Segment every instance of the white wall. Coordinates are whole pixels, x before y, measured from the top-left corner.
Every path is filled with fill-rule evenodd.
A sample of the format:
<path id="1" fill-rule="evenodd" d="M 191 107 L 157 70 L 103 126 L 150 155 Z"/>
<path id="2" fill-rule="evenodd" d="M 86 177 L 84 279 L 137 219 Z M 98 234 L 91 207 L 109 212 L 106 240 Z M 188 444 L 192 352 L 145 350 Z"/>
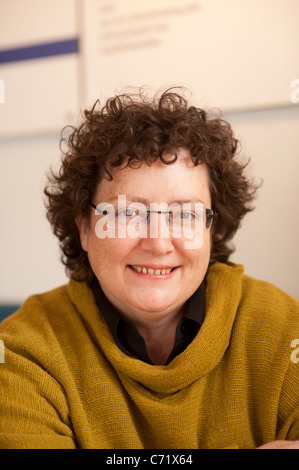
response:
<path id="1" fill-rule="evenodd" d="M 295 297 L 299 299 L 299 253 L 298 249 L 299 229 L 299 186 L 296 181 L 299 174 L 299 105 L 290 101 L 288 105 L 276 108 L 245 110 L 227 114 L 225 117 L 229 120 L 243 144 L 243 153 L 251 157 L 251 163 L 247 171 L 257 178 L 263 178 L 264 183 L 258 194 L 255 211 L 246 217 L 234 241 L 236 248 L 232 260 L 245 265 L 245 270 L 249 275 L 270 281 Z M 5 137 L 0 142 L 0 303 L 9 302 L 21 302 L 31 294 L 46 291 L 68 281 L 59 259 L 60 255 L 57 242 L 45 217 L 43 189 L 45 182 L 45 175 L 50 164 L 58 165 L 60 154 L 58 145 L 59 141 L 59 132 L 52 129 L 47 132 Z M 37 18 L 32 14 L 28 14 L 27 23 L 34 29 Z M 246 94 L 246 84 L 240 82 L 240 86 Z M 216 31 L 208 38 L 217 40 Z M 286 85 L 287 93 L 291 93 L 289 81 Z M 0 7 L 10 1 L 0 0 Z M 0 103 L 0 119 L 2 107 L 6 103 Z M 285 50 L 286 57 L 292 52 Z M 63 10 L 63 1 L 58 7 Z M 28 109 L 28 119 L 30 119 L 30 109 Z M 32 88 L 32 101 L 35 95 Z M 265 71 L 268 66 L 265 60 Z"/>
<path id="2" fill-rule="evenodd" d="M 67 281 L 63 267 L 59 260 L 60 254 L 56 238 L 51 232 L 50 226 L 45 216 L 43 189 L 45 182 L 45 176 L 49 166 L 59 162 L 58 137 L 54 135 L 44 136 L 2 141 L 0 145 L 0 283 L 0 303 L 20 302 L 33 293 L 41 292 L 57 286 Z"/>
<path id="3" fill-rule="evenodd" d="M 243 153 L 251 157 L 251 162 L 248 167 L 248 174 L 258 179 L 263 178 L 263 185 L 258 191 L 255 203 L 255 210 L 244 218 L 241 229 L 237 233 L 234 240 L 236 250 L 231 259 L 236 262 L 244 264 L 246 272 L 252 276 L 272 282 L 299 300 L 299 250 L 298 246 L 299 234 L 299 186 L 298 182 L 299 172 L 299 107 L 294 105 L 293 107 L 231 114 L 227 116 L 243 145 Z"/>

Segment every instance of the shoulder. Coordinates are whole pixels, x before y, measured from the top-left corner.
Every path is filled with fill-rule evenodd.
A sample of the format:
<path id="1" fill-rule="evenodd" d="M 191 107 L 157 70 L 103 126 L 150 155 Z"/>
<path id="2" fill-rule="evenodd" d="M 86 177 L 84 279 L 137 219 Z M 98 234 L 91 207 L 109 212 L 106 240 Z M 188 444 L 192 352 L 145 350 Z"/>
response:
<path id="1" fill-rule="evenodd" d="M 291 365 L 291 356 L 294 346 L 294 342 L 299 341 L 299 302 L 294 298 L 273 284 L 244 275 L 243 282 L 242 296 L 240 300 L 239 319 L 235 324 L 245 327 L 247 333 L 246 337 L 248 344 L 248 350 L 252 349 L 252 354 L 257 357 L 267 357 L 267 362 L 280 368 L 282 375 Z M 298 378 L 298 367 L 294 373 Z"/>
<path id="2" fill-rule="evenodd" d="M 27 298 L 16 312 L 5 319 L 0 325 L 0 332 L 7 332 L 12 331 L 17 332 L 17 326 L 22 324 L 22 329 L 26 331 L 26 326 L 33 325 L 45 324 L 46 320 L 50 320 L 59 315 L 60 312 L 67 309 L 69 302 L 67 291 L 67 285 L 64 285 L 44 293 L 33 295 Z"/>
<path id="3" fill-rule="evenodd" d="M 261 373 L 263 369 L 265 376 L 273 375 L 275 369 L 277 378 L 284 380 L 288 370 L 298 381 L 298 367 L 294 367 L 291 360 L 291 355 L 299 339 L 299 301 L 281 289 L 269 282 L 252 277 L 243 273 L 241 277 L 241 288 L 239 302 L 232 332 L 232 343 L 237 345 L 250 360 L 252 369 L 254 363 Z"/>
<path id="4" fill-rule="evenodd" d="M 234 305 L 236 309 L 234 324 L 234 330 L 241 330 L 245 332 L 247 337 L 252 337 L 253 341 L 258 338 L 264 338 L 263 342 L 282 341 L 289 347 L 291 341 L 295 338 L 299 338 L 299 301 L 269 282 L 257 279 L 244 273 L 244 267 L 230 262 L 226 263 L 216 263 L 209 268 L 208 279 L 219 297 L 229 297 L 234 300 Z"/>
<path id="5" fill-rule="evenodd" d="M 240 306 L 243 306 L 252 312 L 256 312 L 257 316 L 270 320 L 278 322 L 277 326 L 285 324 L 291 326 L 291 324 L 298 326 L 299 305 L 299 301 L 281 289 L 269 282 L 262 280 L 256 279 L 245 274 L 244 273 L 242 281 L 242 292 L 240 300 Z"/>
<path id="6" fill-rule="evenodd" d="M 6 369 L 8 362 L 12 367 L 14 363 L 17 367 L 28 358 L 33 363 L 45 364 L 51 358 L 57 357 L 58 351 L 56 335 L 57 325 L 60 314 L 63 318 L 65 307 L 67 303 L 66 286 L 62 286 L 51 291 L 45 293 L 29 296 L 17 311 L 5 319 L 0 325 L 0 337 L 4 344 Z"/>
<path id="7" fill-rule="evenodd" d="M 77 306 L 73 301 L 70 292 L 70 287 L 72 280 L 67 284 L 44 293 L 33 295 L 27 298 L 18 311 L 5 319 L 0 325 L 0 338 L 4 342 L 6 351 L 10 350 L 22 356 L 25 355 L 35 357 L 44 353 L 48 357 L 54 357 L 55 353 L 59 355 L 65 347 L 72 347 L 74 341 L 80 342 L 80 338 L 84 331 L 83 321 Z M 80 296 L 80 289 L 89 292 L 89 288 L 81 283 L 76 283 L 78 286 L 78 296 Z"/>
<path id="8" fill-rule="evenodd" d="M 244 273 L 244 265 L 229 262 L 223 263 L 217 262 L 210 266 L 208 273 L 208 280 L 212 280 L 213 288 L 223 280 L 222 285 L 227 287 L 228 292 L 238 295 L 239 299 L 239 306 L 245 305 L 249 308 L 263 310 L 272 310 L 277 311 L 280 307 L 284 313 L 296 311 L 294 312 L 298 313 L 299 306 L 299 301 L 294 298 L 276 286 L 269 282 L 257 279 Z"/>

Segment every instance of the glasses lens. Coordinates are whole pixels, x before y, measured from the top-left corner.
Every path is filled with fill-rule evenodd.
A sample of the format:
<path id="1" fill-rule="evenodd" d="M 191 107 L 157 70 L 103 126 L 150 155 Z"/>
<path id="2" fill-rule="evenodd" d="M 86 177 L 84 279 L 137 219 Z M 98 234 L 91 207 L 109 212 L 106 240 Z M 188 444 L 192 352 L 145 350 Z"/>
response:
<path id="1" fill-rule="evenodd" d="M 122 225 L 146 223 L 147 221 L 147 212 L 145 206 L 141 203 L 135 203 L 128 206 L 115 208 L 115 223 Z"/>
<path id="2" fill-rule="evenodd" d="M 205 209 L 204 204 L 200 202 L 178 204 L 180 203 L 173 203 L 168 206 L 166 203 L 160 204 L 152 203 L 149 210 L 143 203 L 134 202 L 129 205 L 115 205 L 108 203 L 101 203 L 96 206 L 96 213 L 104 217 L 103 223 L 111 228 L 116 228 L 119 226 L 137 225 L 146 227 L 151 220 L 155 225 L 162 215 L 170 232 L 177 236 L 192 236 L 197 233 L 209 229 L 215 215 L 211 209 Z"/>

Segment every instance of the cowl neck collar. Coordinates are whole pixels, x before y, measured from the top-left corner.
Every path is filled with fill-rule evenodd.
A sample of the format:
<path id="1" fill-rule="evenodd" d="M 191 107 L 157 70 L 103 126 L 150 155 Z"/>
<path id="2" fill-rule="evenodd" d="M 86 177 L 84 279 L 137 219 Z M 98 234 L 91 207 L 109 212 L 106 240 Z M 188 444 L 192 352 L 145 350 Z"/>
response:
<path id="1" fill-rule="evenodd" d="M 167 365 L 151 365 L 129 356 L 122 352 L 116 344 L 104 318 L 97 307 L 92 291 L 86 283 L 71 279 L 68 286 L 68 292 L 71 300 L 84 320 L 87 329 L 99 349 L 122 380 L 136 381 L 141 385 L 152 391 L 167 394 L 176 392 L 190 385 L 197 380 L 203 377 L 213 370 L 221 360 L 230 342 L 232 328 L 242 293 L 243 266 L 230 263 L 217 263 L 209 267 L 206 278 L 206 310 L 205 319 L 197 335 L 190 345 L 179 355 Z"/>

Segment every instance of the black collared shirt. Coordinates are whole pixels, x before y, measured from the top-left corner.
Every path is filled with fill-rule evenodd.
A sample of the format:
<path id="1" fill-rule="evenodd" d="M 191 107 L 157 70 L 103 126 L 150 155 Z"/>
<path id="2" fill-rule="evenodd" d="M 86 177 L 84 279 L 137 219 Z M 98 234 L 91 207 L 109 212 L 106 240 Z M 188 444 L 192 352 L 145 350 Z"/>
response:
<path id="1" fill-rule="evenodd" d="M 100 284 L 96 278 L 94 278 L 91 287 L 95 297 L 97 305 L 103 314 L 116 343 L 121 350 L 128 355 L 139 359 L 149 364 L 154 365 L 149 355 L 145 340 L 136 327 L 133 322 L 121 316 L 106 297 L 101 288 Z M 193 295 L 188 299 L 184 315 L 178 324 L 176 330 L 175 340 L 173 348 L 167 360 L 166 364 L 168 364 L 190 344 L 198 332 L 203 322 L 205 314 L 205 281 L 203 281 Z"/>

